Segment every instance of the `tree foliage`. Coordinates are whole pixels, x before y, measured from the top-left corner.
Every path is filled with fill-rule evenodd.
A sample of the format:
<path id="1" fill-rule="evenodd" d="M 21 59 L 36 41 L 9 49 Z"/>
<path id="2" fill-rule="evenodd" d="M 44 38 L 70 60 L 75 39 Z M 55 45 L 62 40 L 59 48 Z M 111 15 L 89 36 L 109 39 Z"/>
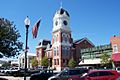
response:
<path id="1" fill-rule="evenodd" d="M 41 66 L 48 66 L 49 62 L 48 63 L 48 58 L 46 56 L 42 58 L 44 59 L 41 60 Z"/>
<path id="2" fill-rule="evenodd" d="M 70 59 L 68 64 L 70 68 L 74 68 L 77 64 L 76 62 L 73 58 L 71 59 Z"/>
<path id="3" fill-rule="evenodd" d="M 9 20 L 2 18 L 0 18 L 0 53 L 4 54 L 2 55 L 8 57 L 14 56 L 20 54 L 18 53 L 22 50 L 22 46 L 24 44 L 17 39 L 20 37 L 21 37 L 19 32 L 18 31 L 15 27 L 16 26 L 12 24 L 14 23 L 9 21 Z"/>
<path id="4" fill-rule="evenodd" d="M 101 54 L 103 55 L 100 56 L 102 66 L 106 66 L 111 62 L 110 59 L 110 55 L 109 55 L 105 52 Z"/>
<path id="5" fill-rule="evenodd" d="M 32 67 L 37 67 L 38 65 L 38 61 L 35 59 L 37 58 L 33 58 L 31 61 L 32 65 Z"/>

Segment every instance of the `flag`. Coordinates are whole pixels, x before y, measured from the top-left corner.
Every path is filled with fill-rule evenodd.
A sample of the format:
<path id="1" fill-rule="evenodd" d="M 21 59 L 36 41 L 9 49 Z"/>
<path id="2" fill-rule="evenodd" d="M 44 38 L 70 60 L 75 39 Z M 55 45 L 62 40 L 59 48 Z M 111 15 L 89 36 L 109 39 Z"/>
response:
<path id="1" fill-rule="evenodd" d="M 38 20 L 36 24 L 33 26 L 32 30 L 33 38 L 36 38 L 37 36 L 39 26 L 40 24 L 41 20 L 42 19 Z"/>

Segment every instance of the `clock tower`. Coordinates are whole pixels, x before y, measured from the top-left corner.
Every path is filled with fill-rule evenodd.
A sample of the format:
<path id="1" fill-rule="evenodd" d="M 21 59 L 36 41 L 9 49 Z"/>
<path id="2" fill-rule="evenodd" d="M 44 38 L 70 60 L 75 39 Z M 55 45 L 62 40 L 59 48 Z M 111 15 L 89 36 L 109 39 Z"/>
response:
<path id="1" fill-rule="evenodd" d="M 71 36 L 70 21 L 70 16 L 68 12 L 64 9 L 62 7 L 58 10 L 57 10 L 53 18 L 53 23 L 52 38 L 52 51 L 53 57 L 52 62 L 53 66 L 51 67 L 58 69 L 56 70 L 60 71 L 69 65 L 68 64 L 68 63 L 71 57 L 71 50 L 70 52 L 71 48 L 72 40 Z"/>

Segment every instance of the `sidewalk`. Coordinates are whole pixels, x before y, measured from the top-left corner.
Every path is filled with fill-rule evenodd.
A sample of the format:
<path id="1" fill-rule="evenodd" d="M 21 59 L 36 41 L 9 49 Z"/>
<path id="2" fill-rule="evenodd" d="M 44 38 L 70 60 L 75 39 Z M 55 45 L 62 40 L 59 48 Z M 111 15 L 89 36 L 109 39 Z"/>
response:
<path id="1" fill-rule="evenodd" d="M 5 78 L 9 80 L 24 80 L 24 77 L 19 77 L 7 76 L 0 76 L 0 78 Z M 29 80 L 30 78 L 31 77 L 27 77 L 26 80 Z"/>

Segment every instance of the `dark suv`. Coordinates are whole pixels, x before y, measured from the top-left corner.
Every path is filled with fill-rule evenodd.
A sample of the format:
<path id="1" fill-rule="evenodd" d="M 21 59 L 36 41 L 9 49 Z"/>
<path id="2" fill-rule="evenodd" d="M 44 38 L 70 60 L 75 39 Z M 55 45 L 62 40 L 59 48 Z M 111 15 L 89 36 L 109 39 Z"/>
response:
<path id="1" fill-rule="evenodd" d="M 53 70 L 44 70 L 39 73 L 35 73 L 31 75 L 30 80 L 48 80 L 48 78 L 56 74 L 57 73 L 53 72 Z"/>
<path id="2" fill-rule="evenodd" d="M 74 68 L 76 69 L 68 69 L 64 70 L 57 74 L 49 78 L 48 80 L 68 80 L 70 77 L 78 75 L 76 76 L 80 76 L 84 73 L 88 72 L 88 70 L 84 68 L 78 68 L 80 69 L 76 68 L 78 69 Z"/>

